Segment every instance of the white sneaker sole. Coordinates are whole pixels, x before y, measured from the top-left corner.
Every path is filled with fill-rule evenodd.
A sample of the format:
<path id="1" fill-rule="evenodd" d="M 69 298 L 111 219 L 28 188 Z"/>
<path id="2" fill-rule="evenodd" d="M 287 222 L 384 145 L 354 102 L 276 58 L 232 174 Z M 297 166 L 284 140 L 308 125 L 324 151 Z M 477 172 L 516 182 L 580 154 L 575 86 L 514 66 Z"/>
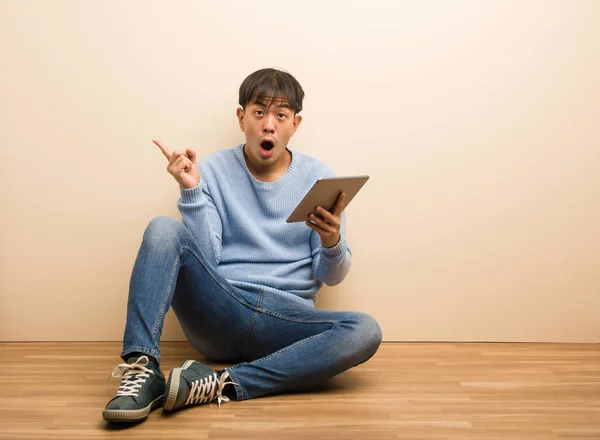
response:
<path id="1" fill-rule="evenodd" d="M 174 368 L 170 374 L 169 383 L 169 387 L 166 392 L 167 397 L 166 401 L 163 406 L 163 410 L 168 411 L 174 410 L 173 409 L 176 399 L 178 393 L 181 373 L 181 369 L 182 370 L 186 369 L 193 364 L 194 360 L 188 360 L 180 367 Z"/>
<path id="2" fill-rule="evenodd" d="M 103 416 L 104 420 L 111 422 L 134 422 L 144 420 L 153 409 L 160 407 L 164 396 L 161 396 L 150 403 L 147 407 L 136 410 L 103 410 Z"/>

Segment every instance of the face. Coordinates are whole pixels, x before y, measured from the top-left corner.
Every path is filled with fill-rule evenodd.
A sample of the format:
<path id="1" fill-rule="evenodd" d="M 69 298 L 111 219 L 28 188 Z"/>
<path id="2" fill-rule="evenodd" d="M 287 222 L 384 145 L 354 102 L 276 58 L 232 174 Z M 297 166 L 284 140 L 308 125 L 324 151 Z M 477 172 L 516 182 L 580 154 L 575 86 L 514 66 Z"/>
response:
<path id="1" fill-rule="evenodd" d="M 245 134 L 246 139 L 245 152 L 248 159 L 254 167 L 265 170 L 274 169 L 283 163 L 287 157 L 285 151 L 289 141 L 300 124 L 303 117 L 298 115 L 290 108 L 285 98 L 275 98 L 270 100 L 256 101 L 247 105 L 245 109 L 238 108 L 237 112 L 240 128 Z"/>

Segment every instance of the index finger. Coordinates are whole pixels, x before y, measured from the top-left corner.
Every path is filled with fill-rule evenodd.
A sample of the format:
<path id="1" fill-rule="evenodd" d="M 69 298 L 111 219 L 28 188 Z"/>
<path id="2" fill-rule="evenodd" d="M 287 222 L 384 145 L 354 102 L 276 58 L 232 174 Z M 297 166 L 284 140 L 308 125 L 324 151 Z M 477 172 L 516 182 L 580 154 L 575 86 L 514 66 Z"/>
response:
<path id="1" fill-rule="evenodd" d="M 156 140 L 152 140 L 152 142 L 160 148 L 164 156 L 168 159 L 172 158 L 171 157 L 171 154 L 168 148 L 161 143 L 160 141 Z"/>

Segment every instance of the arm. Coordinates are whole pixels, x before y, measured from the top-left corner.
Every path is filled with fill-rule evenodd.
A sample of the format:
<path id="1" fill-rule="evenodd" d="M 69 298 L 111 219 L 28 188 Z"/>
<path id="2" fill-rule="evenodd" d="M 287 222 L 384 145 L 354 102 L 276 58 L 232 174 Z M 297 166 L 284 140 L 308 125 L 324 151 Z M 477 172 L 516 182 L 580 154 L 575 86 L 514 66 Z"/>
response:
<path id="1" fill-rule="evenodd" d="M 209 259 L 213 265 L 218 265 L 221 255 L 222 223 L 215 205 L 205 182 L 201 181 L 199 185 L 193 188 L 181 188 L 181 197 L 178 202 L 178 208 L 182 218 L 182 222 L 191 233 L 196 240 L 205 257 Z"/>
<path id="2" fill-rule="evenodd" d="M 168 161 L 167 171 L 173 176 L 180 186 L 181 197 L 177 204 L 182 217 L 182 221 L 195 239 L 204 255 L 212 264 L 217 265 L 220 260 L 222 228 L 221 221 L 205 181 L 200 184 L 200 174 L 195 151 L 189 148 L 185 152 L 179 151 L 171 151 L 159 141 L 153 140 Z"/>
<path id="3" fill-rule="evenodd" d="M 341 283 L 349 271 L 351 264 L 351 252 L 345 238 L 345 213 L 342 212 L 344 194 L 340 194 L 334 213 L 330 213 L 320 208 L 317 210 L 323 219 L 312 217 L 306 224 L 314 230 L 311 234 L 311 244 L 313 260 L 313 272 L 316 278 L 328 285 L 331 286 Z"/>

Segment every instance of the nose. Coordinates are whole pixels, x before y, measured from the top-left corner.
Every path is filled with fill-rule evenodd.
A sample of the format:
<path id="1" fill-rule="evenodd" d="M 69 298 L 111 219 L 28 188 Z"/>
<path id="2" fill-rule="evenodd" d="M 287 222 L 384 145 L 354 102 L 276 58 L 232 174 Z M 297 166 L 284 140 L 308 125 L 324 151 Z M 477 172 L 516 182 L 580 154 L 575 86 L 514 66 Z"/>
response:
<path id="1" fill-rule="evenodd" d="M 275 120 L 273 116 L 269 113 L 267 113 L 263 119 L 263 132 L 266 133 L 273 133 L 275 128 Z"/>

